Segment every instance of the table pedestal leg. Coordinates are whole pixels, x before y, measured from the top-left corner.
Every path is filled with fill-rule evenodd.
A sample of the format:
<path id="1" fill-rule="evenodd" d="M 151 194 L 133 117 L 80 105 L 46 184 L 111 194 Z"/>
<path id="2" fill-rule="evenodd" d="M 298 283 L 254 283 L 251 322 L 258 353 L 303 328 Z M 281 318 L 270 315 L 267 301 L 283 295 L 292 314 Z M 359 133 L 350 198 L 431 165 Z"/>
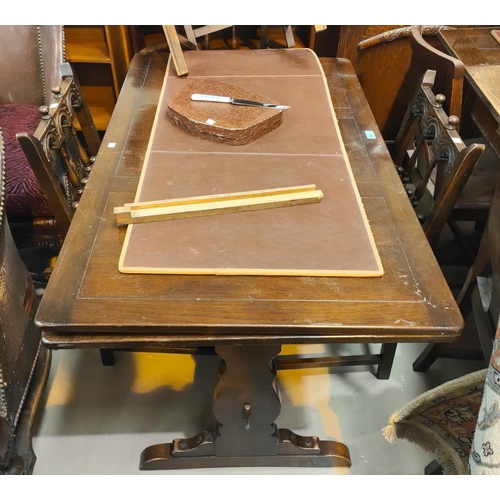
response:
<path id="1" fill-rule="evenodd" d="M 216 347 L 216 352 L 222 358 L 219 383 L 215 391 L 213 409 L 218 424 L 214 430 L 205 430 L 193 437 L 184 439 L 174 439 L 172 443 L 159 444 L 148 447 L 141 453 L 140 470 L 149 470 L 219 467 L 270 466 L 325 466 L 351 466 L 348 448 L 342 442 L 320 441 L 316 436 L 300 436 L 287 429 L 278 429 L 274 422 L 280 413 L 281 405 L 279 391 L 276 385 L 276 373 L 273 360 L 281 351 L 281 346 L 239 346 L 225 345 Z"/>

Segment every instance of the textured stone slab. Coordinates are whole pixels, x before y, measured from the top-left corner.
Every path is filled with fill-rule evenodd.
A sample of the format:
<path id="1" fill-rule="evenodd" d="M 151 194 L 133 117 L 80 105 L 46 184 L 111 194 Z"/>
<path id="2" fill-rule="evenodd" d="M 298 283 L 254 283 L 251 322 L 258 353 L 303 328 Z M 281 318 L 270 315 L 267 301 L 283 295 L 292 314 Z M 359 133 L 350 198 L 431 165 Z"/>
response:
<path id="1" fill-rule="evenodd" d="M 275 129 L 282 123 L 283 111 L 266 108 L 234 105 L 229 103 L 208 102 L 191 100 L 191 95 L 195 93 L 222 96 L 269 103 L 274 104 L 279 104 L 266 95 L 259 94 L 218 80 L 206 79 L 197 79 L 190 82 L 181 90 L 169 98 L 167 105 L 167 115 L 170 121 L 185 131 L 198 137 L 233 145 L 242 145 L 247 144 Z"/>

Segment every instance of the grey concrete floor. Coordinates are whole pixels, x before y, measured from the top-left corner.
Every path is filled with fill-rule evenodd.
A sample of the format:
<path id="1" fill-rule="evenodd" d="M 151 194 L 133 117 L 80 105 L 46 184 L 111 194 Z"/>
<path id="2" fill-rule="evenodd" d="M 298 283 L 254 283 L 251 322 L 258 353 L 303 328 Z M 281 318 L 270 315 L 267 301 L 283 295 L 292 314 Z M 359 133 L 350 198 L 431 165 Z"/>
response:
<path id="1" fill-rule="evenodd" d="M 142 449 L 154 444 L 169 442 L 173 439 L 193 436 L 213 423 L 212 406 L 213 392 L 218 380 L 218 358 L 214 356 L 195 356 L 172 354 L 117 352 L 115 366 L 103 366 L 98 350 L 69 350 L 53 352 L 50 376 L 41 409 L 41 417 L 34 431 L 33 449 L 38 456 L 33 475 L 128 475 L 132 476 L 237 475 L 286 475 L 290 476 L 367 475 L 423 475 L 425 466 L 435 457 L 406 440 L 389 444 L 381 434 L 391 414 L 422 393 L 447 381 L 486 367 L 486 362 L 439 358 L 425 374 L 412 371 L 412 364 L 427 344 L 400 344 L 397 349 L 390 380 L 377 380 L 372 367 L 317 368 L 279 371 L 277 380 L 281 396 L 282 408 L 276 423 L 301 435 L 315 435 L 322 439 L 341 441 L 349 447 L 352 463 L 351 468 L 309 467 L 294 468 L 278 467 L 221 468 L 172 471 L 139 471 L 139 460 Z M 450 283 L 463 281 L 467 269 L 449 231 L 445 229 L 436 253 Z M 283 354 L 336 355 L 365 354 L 368 346 L 356 344 L 286 346 Z M 473 333 L 462 337 L 474 337 L 473 322 L 467 321 L 465 332 Z M 478 239 L 472 227 L 465 227 L 471 239 Z M 373 354 L 379 351 L 380 345 L 369 346 Z"/>
<path id="2" fill-rule="evenodd" d="M 34 434 L 34 449 L 37 456 L 34 475 L 68 474 L 75 475 L 191 475 L 195 474 L 282 475 L 422 475 L 426 465 L 433 460 L 432 455 L 405 441 L 389 444 L 381 434 L 391 413 L 425 391 L 451 379 L 484 367 L 482 362 L 440 359 L 425 373 L 414 373 L 411 366 L 425 344 L 400 344 L 397 350 L 391 378 L 387 380 L 377 380 L 371 367 L 354 367 L 329 370 L 325 368 L 286 370 L 277 373 L 283 408 L 276 423 L 303 435 L 316 435 L 321 439 L 339 440 L 349 447 L 352 463 L 351 468 L 227 468 L 174 471 L 139 471 L 139 455 L 146 446 L 170 441 L 174 438 L 193 436 L 212 422 L 211 408 L 213 391 L 218 379 L 217 357 L 123 352 L 116 353 L 116 366 L 102 366 L 98 350 L 55 351 L 53 355 L 50 377 L 42 406 L 42 415 Z M 323 354 L 327 352 L 338 354 L 360 353 L 367 346 L 357 345 L 289 346 L 290 352 Z"/>

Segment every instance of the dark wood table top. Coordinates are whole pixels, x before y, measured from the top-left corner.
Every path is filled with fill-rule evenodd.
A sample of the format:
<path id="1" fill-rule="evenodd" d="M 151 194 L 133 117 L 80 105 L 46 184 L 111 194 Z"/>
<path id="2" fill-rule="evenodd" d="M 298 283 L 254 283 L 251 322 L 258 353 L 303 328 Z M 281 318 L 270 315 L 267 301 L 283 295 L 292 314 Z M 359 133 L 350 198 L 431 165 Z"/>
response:
<path id="1" fill-rule="evenodd" d="M 465 65 L 466 77 L 476 92 L 481 97 L 496 120 L 500 125 L 500 43 L 490 34 L 494 27 L 483 27 L 479 28 L 471 28 L 444 30 L 438 31 L 438 36 L 449 53 L 462 61 Z"/>
<path id="2" fill-rule="evenodd" d="M 166 54 L 137 55 L 133 60 L 86 188 L 40 305 L 36 319 L 46 345 L 53 348 L 93 347 L 158 348 L 228 344 L 236 341 L 240 344 L 352 342 L 449 342 L 459 337 L 463 320 L 405 193 L 350 62 L 344 59 L 322 60 L 337 118 L 354 175 L 373 233 L 385 272 L 382 277 L 366 278 L 122 274 L 118 270 L 118 261 L 126 229 L 115 225 L 113 208 L 133 200 L 144 159 L 166 68 Z"/>

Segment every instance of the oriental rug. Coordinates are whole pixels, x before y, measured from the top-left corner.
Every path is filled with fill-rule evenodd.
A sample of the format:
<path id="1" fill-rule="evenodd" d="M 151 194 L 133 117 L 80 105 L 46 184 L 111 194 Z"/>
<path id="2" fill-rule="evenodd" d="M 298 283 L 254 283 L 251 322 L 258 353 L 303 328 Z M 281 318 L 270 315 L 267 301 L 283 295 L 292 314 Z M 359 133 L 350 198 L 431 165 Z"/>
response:
<path id="1" fill-rule="evenodd" d="M 487 368 L 445 383 L 417 397 L 401 409 L 391 415 L 388 426 L 383 430 L 383 434 L 389 442 L 393 442 L 397 439 L 405 439 L 418 445 L 422 448 L 433 453 L 438 463 L 442 466 L 444 474 L 469 474 L 469 457 L 478 418 L 479 411 L 483 397 Z"/>

